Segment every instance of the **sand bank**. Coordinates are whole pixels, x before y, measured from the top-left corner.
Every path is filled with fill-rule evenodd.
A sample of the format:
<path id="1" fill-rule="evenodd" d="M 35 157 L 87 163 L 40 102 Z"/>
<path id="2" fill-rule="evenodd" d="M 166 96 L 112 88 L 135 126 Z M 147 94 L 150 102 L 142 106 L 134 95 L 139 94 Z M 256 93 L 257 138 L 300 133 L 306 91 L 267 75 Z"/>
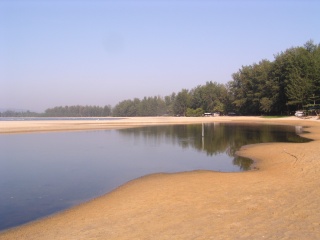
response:
<path id="1" fill-rule="evenodd" d="M 274 123 L 273 119 L 269 120 L 264 118 L 258 117 L 189 117 L 136 117 L 132 118 L 127 118 L 112 120 L 74 120 L 48 121 L 50 120 L 42 121 L 0 121 L 0 134 L 11 133 L 45 132 L 56 131 L 73 131 L 92 130 L 115 129 L 153 125 L 180 124 L 200 123 L 215 122 L 255 122 Z M 293 117 L 286 118 L 282 118 L 276 119 L 280 124 L 295 121 L 299 121 L 299 118 Z"/>
<path id="2" fill-rule="evenodd" d="M 159 174 L 147 176 L 134 180 L 103 196 L 42 220 L 1 233 L 0 239 L 320 239 L 320 150 L 320 121 L 312 120 L 301 120 L 297 118 L 267 119 L 254 117 L 244 118 L 140 118 L 120 120 L 116 122 L 99 124 L 99 126 L 86 122 L 80 126 L 72 127 L 70 122 L 53 126 L 48 123 L 30 123 L 26 125 L 9 123 L 5 126 L 0 122 L 0 131 L 6 133 L 71 130 L 116 128 L 155 124 L 172 124 L 211 121 L 233 121 L 260 122 L 272 124 L 288 124 L 308 126 L 309 133 L 303 134 L 307 137 L 315 139 L 315 141 L 301 144 L 291 143 L 280 143 L 258 144 L 243 147 L 239 153 L 244 156 L 250 157 L 256 160 L 259 170 L 237 173 L 222 173 L 206 171 L 198 171 L 174 174 Z M 50 126 L 45 129 L 46 124 Z M 40 131 L 39 125 L 43 127 Z"/>

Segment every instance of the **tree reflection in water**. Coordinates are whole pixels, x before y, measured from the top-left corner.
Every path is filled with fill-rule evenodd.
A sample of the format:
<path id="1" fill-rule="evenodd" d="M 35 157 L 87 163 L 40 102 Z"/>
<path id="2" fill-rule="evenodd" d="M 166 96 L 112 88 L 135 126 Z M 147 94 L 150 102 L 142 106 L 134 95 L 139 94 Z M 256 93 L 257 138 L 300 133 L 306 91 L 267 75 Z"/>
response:
<path id="1" fill-rule="evenodd" d="M 143 137 L 147 141 L 160 141 L 160 139 L 175 145 L 177 144 L 183 148 L 193 148 L 199 151 L 203 151 L 210 156 L 225 153 L 231 157 L 233 157 L 233 164 L 239 166 L 241 170 L 249 170 L 251 165 L 253 162 L 251 159 L 240 157 L 235 154 L 240 148 L 242 146 L 250 144 L 272 142 L 297 142 L 299 143 L 311 141 L 296 134 L 301 132 L 301 127 L 274 125 L 247 124 L 213 123 L 209 124 L 181 125 L 155 126 L 139 128 L 135 128 L 118 130 L 121 134 L 127 134 L 134 135 L 134 137 Z M 202 136 L 202 132 L 204 132 L 204 136 Z"/>

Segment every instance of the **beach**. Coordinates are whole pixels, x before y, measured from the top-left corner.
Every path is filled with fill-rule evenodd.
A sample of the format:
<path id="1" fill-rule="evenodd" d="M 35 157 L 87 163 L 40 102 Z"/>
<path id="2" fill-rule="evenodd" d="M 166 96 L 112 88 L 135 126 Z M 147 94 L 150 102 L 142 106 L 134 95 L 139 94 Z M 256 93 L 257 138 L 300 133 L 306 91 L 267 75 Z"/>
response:
<path id="1" fill-rule="evenodd" d="M 227 173 L 208 171 L 196 171 L 171 174 L 154 174 L 135 179 L 102 196 L 67 210 L 25 225 L 1 232 L 0 239 L 160 239 L 320 239 L 320 150 L 320 120 L 291 117 L 282 118 L 242 117 L 204 117 L 196 118 L 174 117 L 141 117 L 107 121 L 42 121 L 0 122 L 0 134 L 23 134 L 35 132 L 96 130 L 125 128 L 152 125 L 182 124 L 218 122 L 235 122 L 305 126 L 307 131 L 303 136 L 315 140 L 307 143 L 268 143 L 243 146 L 237 154 L 251 158 L 255 161 L 254 169 L 246 172 Z"/>

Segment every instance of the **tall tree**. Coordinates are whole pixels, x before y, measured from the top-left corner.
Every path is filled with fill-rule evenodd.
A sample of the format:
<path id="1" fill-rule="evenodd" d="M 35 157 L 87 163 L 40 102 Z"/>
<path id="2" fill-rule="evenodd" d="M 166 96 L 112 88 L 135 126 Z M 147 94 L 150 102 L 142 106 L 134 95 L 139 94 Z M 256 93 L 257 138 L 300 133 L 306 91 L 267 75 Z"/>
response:
<path id="1" fill-rule="evenodd" d="M 233 103 L 235 110 L 244 114 L 259 114 L 263 112 L 270 112 L 273 105 L 275 101 L 275 97 L 278 89 L 270 77 L 270 73 L 272 64 L 269 60 L 263 60 L 257 64 L 247 66 L 243 66 L 238 72 L 232 75 L 233 79 L 229 84 L 229 88 L 234 100 Z"/>
<path id="2" fill-rule="evenodd" d="M 318 46 L 314 45 L 309 40 L 304 47 L 296 47 L 288 49 L 286 51 L 276 55 L 274 72 L 274 76 L 279 79 L 282 87 L 281 89 L 285 95 L 283 98 L 288 106 L 289 107 L 293 105 L 294 107 L 299 108 L 306 104 L 310 101 L 310 97 L 314 94 L 318 94 L 319 90 L 320 75 L 318 70 L 320 62 L 317 59 L 317 52 Z"/>
<path id="3" fill-rule="evenodd" d="M 175 99 L 173 107 L 174 113 L 175 115 L 179 115 L 184 116 L 186 115 L 186 111 L 190 103 L 191 99 L 191 97 L 188 90 L 186 89 L 182 89 L 177 95 Z"/>
<path id="4" fill-rule="evenodd" d="M 227 90 L 225 85 L 210 81 L 210 82 L 205 83 L 207 84 L 202 87 L 202 104 L 203 102 L 202 108 L 207 112 L 225 112 L 225 104 L 227 96 Z"/>

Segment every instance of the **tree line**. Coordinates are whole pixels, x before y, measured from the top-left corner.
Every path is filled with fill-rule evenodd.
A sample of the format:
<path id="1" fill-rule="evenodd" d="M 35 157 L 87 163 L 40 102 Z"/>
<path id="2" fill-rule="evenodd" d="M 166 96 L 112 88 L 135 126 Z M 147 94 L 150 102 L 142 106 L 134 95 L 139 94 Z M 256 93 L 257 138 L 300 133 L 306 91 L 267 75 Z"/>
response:
<path id="1" fill-rule="evenodd" d="M 303 46 L 293 47 L 274 55 L 274 60 L 270 61 L 265 59 L 247 66 L 243 66 L 236 72 L 232 74 L 232 80 L 225 84 L 210 81 L 203 85 L 199 85 L 191 89 L 183 89 L 177 93 L 173 93 L 164 97 L 158 96 L 130 99 L 124 100 L 115 105 L 113 108 L 109 105 L 103 107 L 95 106 L 63 106 L 46 109 L 43 114 L 39 114 L 28 112 L 28 115 L 59 117 L 91 117 L 114 116 L 120 117 L 131 116 L 161 116 L 165 115 L 174 116 L 200 116 L 207 112 L 218 112 L 222 114 L 234 113 L 238 115 L 290 115 L 296 110 L 302 109 L 320 113 L 320 44 L 315 44 L 312 40 L 308 40 Z M 9 112 L 0 114 L 0 116 L 19 115 L 13 112 Z"/>
<path id="2" fill-rule="evenodd" d="M 1 112 L 0 113 L 0 117 L 39 117 L 42 115 L 40 114 L 35 112 L 25 111 L 8 110 L 6 110 Z"/>
<path id="3" fill-rule="evenodd" d="M 320 113 L 320 104 L 318 104 L 320 99 L 320 46 L 311 40 L 306 42 L 303 46 L 289 48 L 283 52 L 274 55 L 274 61 L 264 60 L 247 66 L 243 66 L 236 72 L 232 74 L 232 80 L 225 84 L 210 81 L 204 85 L 200 85 L 190 90 L 184 89 L 177 93 L 173 93 L 163 98 L 159 97 L 152 97 L 141 99 L 125 100 L 117 104 L 113 109 L 114 116 L 150 116 L 167 114 L 168 115 L 199 116 L 206 112 L 218 112 L 221 114 L 235 113 L 239 115 L 290 115 L 296 110 L 302 109 Z"/>
<path id="4" fill-rule="evenodd" d="M 173 93 L 164 97 L 157 96 L 151 97 L 145 97 L 141 99 L 136 98 L 132 100 L 126 100 L 119 102 L 112 110 L 114 116 L 159 116 L 166 115 L 173 116 L 171 115 L 180 116 L 201 116 L 205 112 L 224 112 L 224 104 L 226 104 L 228 100 L 227 95 L 227 90 L 225 85 L 214 82 L 208 82 L 204 85 L 200 85 L 190 90 L 184 89 L 177 93 Z"/>
<path id="5" fill-rule="evenodd" d="M 60 106 L 52 108 L 46 109 L 43 115 L 43 116 L 50 117 L 96 117 L 111 116 L 111 106 L 107 105 L 103 107 L 97 106 L 86 106 L 77 105 L 73 106 Z"/>
<path id="6" fill-rule="evenodd" d="M 0 111 L 0 117 L 98 117 L 111 116 L 111 113 L 112 109 L 110 105 L 107 105 L 103 107 L 97 106 L 87 106 L 75 105 L 73 106 L 59 106 L 51 108 L 46 109 L 44 113 L 38 113 L 27 111 L 18 111 L 20 112 L 9 110 L 5 111 L 1 113 Z"/>
<path id="7" fill-rule="evenodd" d="M 245 115 L 258 114 L 288 114 L 294 110 L 303 109 L 317 109 L 320 105 L 315 103 L 319 102 L 320 90 L 320 44 L 316 45 L 310 40 L 304 44 L 304 46 L 290 48 L 283 52 L 276 54 L 274 61 L 263 60 L 250 66 L 244 66 L 237 72 L 232 75 L 233 80 L 228 83 L 227 86 L 229 93 L 229 99 L 235 111 Z"/>

